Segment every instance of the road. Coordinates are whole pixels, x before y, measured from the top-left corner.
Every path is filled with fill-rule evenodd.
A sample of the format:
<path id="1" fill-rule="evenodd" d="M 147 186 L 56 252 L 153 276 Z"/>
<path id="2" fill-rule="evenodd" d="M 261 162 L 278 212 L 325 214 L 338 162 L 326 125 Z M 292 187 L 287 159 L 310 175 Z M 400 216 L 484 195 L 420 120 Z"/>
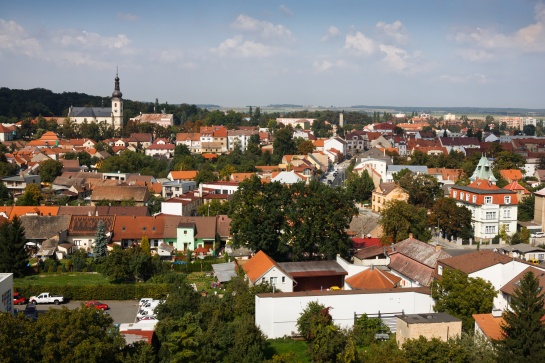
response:
<path id="1" fill-rule="evenodd" d="M 102 302 L 107 304 L 110 308 L 107 312 L 114 320 L 114 324 L 131 323 L 135 322 L 139 300 L 127 300 L 123 301 L 115 300 L 113 301 L 105 300 L 100 302 Z M 58 305 L 50 304 L 37 305 L 38 314 L 44 313 L 49 309 L 60 309 L 64 308 L 73 309 L 81 307 L 84 303 L 84 301 L 71 301 L 67 303 Z M 24 310 L 25 305 L 14 306 L 18 309 Z"/>

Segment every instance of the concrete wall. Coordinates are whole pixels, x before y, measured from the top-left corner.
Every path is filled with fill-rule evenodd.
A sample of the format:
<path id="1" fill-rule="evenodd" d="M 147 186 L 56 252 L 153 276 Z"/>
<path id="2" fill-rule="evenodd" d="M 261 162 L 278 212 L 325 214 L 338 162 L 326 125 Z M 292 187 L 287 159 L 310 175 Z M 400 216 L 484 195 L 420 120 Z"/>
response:
<path id="1" fill-rule="evenodd" d="M 421 313 L 433 313 L 433 300 L 426 289 L 396 289 L 368 291 L 358 290 L 343 291 L 260 294 L 256 296 L 255 301 L 256 314 L 255 319 L 256 324 L 268 338 L 276 338 L 288 335 L 297 334 L 296 322 L 309 302 L 315 301 L 327 307 L 332 307 L 329 311 L 335 324 L 343 328 L 351 328 L 354 323 L 354 314 L 360 315 L 364 313 L 370 315 L 400 313 L 410 314 Z"/>
<path id="2" fill-rule="evenodd" d="M 462 321 L 450 322 L 424 323 L 409 324 L 399 318 L 397 319 L 396 334 L 396 340 L 400 348 L 407 339 L 418 339 L 421 335 L 428 339 L 434 338 L 438 338 L 443 341 L 446 341 L 451 338 L 461 335 L 462 325 Z"/>
<path id="3" fill-rule="evenodd" d="M 1 299 L 0 308 L 0 312 L 8 312 L 13 313 L 13 273 L 0 273 L 0 295 Z"/>

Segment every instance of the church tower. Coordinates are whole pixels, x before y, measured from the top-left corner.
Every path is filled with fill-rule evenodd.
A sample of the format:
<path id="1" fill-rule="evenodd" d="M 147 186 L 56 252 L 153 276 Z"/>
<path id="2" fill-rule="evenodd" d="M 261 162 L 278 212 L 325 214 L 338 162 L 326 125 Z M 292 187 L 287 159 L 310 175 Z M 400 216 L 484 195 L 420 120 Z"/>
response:
<path id="1" fill-rule="evenodd" d="M 118 73 L 116 70 L 115 87 L 111 100 L 112 102 L 112 126 L 116 129 L 122 129 L 123 125 L 123 105 L 122 94 L 120 90 Z"/>

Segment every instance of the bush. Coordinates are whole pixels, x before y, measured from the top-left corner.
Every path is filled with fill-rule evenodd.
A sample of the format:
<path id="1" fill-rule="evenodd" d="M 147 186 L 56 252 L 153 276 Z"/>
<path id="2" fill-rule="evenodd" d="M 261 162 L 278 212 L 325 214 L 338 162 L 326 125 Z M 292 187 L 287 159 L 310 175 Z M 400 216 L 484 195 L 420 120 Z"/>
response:
<path id="1" fill-rule="evenodd" d="M 62 285 L 64 286 L 38 285 L 28 286 L 26 287 L 14 285 L 14 289 L 21 293 L 22 295 L 27 297 L 39 294 L 46 291 L 56 295 L 60 295 L 70 300 L 87 300 L 91 299 L 100 300 L 132 300 L 139 299 L 144 296 L 154 298 L 164 298 L 168 293 L 170 285 L 165 283 L 157 284 L 145 283 L 141 284 L 89 285 L 82 286 Z"/>

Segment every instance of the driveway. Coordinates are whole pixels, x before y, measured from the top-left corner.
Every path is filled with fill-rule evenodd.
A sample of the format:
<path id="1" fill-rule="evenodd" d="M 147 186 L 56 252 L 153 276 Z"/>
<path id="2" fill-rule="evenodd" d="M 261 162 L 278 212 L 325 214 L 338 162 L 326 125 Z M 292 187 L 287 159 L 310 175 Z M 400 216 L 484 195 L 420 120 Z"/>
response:
<path id="1" fill-rule="evenodd" d="M 122 301 L 116 300 L 112 301 L 104 300 L 99 301 L 105 303 L 111 308 L 106 312 L 114 319 L 114 324 L 131 323 L 135 322 L 138 306 L 138 300 L 128 300 Z M 39 314 L 45 312 L 51 308 L 56 309 L 65 307 L 69 309 L 79 308 L 86 301 L 71 301 L 67 303 L 58 305 L 50 304 L 39 304 L 36 306 Z M 16 306 L 19 310 L 24 310 L 25 305 Z"/>

